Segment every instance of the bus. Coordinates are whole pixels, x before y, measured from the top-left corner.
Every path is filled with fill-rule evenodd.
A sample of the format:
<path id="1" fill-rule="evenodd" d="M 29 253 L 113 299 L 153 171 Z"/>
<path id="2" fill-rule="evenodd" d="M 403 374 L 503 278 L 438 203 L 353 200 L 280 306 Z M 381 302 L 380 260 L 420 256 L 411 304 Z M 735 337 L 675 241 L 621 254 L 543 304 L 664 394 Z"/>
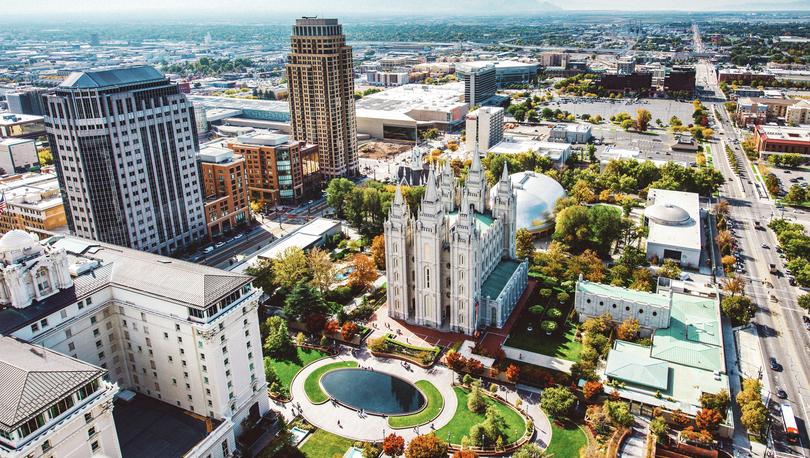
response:
<path id="1" fill-rule="evenodd" d="M 781 405 L 781 410 L 786 436 L 788 441 L 792 443 L 797 443 L 799 438 L 799 432 L 798 428 L 793 411 L 792 406 L 786 403 Z"/>

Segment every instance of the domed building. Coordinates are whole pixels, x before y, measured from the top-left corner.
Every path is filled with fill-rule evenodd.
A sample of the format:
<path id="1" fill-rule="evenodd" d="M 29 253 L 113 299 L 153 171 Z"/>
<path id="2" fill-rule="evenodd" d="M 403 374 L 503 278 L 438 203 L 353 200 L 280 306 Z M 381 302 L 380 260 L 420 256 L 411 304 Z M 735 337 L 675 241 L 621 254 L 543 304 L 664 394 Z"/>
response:
<path id="1" fill-rule="evenodd" d="M 42 246 L 36 236 L 22 230 L 15 229 L 4 234 L 0 239 L 0 305 L 9 305 L 15 308 L 25 308 L 33 302 L 43 299 L 73 285 L 68 268 L 68 260 L 64 249 L 58 249 Z"/>
<path id="2" fill-rule="evenodd" d="M 660 261 L 671 258 L 684 267 L 698 267 L 702 245 L 699 198 L 698 194 L 686 192 L 656 189 L 651 189 L 648 193 L 647 206 L 643 213 L 649 228 L 649 234 L 647 238 L 647 259 L 656 258 Z"/>
<path id="3" fill-rule="evenodd" d="M 524 228 L 533 233 L 541 233 L 554 228 L 554 208 L 559 199 L 566 196 L 564 188 L 555 180 L 547 175 L 530 171 L 514 173 L 509 176 L 517 197 L 517 229 Z M 496 189 L 491 189 L 490 194 L 490 200 L 494 200 Z"/>

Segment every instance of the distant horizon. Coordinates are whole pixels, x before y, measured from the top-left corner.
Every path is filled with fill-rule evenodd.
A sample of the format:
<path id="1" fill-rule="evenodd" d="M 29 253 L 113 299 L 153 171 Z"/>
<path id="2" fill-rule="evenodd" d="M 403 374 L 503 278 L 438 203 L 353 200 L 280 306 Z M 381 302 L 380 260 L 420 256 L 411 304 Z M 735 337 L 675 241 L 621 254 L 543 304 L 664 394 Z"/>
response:
<path id="1" fill-rule="evenodd" d="M 802 11 L 810 11 L 810 0 L 776 0 L 767 2 L 719 0 L 680 0 L 678 8 L 672 8 L 672 2 L 665 0 L 649 0 L 640 5 L 637 1 L 595 0 L 582 0 L 578 2 L 568 2 L 561 0 L 512 0 L 506 4 L 489 0 L 467 0 L 463 11 L 459 12 L 456 6 L 425 0 L 408 0 L 391 5 L 371 0 L 301 0 L 291 5 L 287 2 L 252 0 L 232 0 L 224 9 L 221 3 L 208 0 L 141 0 L 137 3 L 97 0 L 74 0 L 67 7 L 63 0 L 37 0 L 29 2 L 14 2 L 4 5 L 4 15 L 9 18 L 72 21 L 104 20 L 108 22 L 162 18 L 166 20 L 189 19 L 208 19 L 212 21 L 224 21 L 249 18 L 258 21 L 280 21 L 299 16 L 327 16 L 340 18 L 397 17 L 430 17 L 447 20 L 453 17 L 507 17 L 517 15 L 542 15 L 595 13 L 599 14 L 704 13 L 772 13 Z M 449 17 L 440 18 L 435 15 L 453 15 Z M 127 14 L 127 19 L 120 18 L 120 14 Z M 117 13 L 114 18 L 107 17 L 111 13 Z"/>

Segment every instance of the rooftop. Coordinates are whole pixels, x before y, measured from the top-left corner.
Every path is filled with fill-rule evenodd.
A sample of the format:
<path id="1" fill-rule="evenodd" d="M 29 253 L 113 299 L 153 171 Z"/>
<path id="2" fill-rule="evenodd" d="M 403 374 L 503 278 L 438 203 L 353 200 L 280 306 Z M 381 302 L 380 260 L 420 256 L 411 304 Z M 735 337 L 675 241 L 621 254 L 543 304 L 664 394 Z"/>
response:
<path id="1" fill-rule="evenodd" d="M 565 190 L 556 180 L 544 174 L 529 171 L 520 172 L 510 175 L 510 179 L 517 198 L 517 227 L 526 229 L 533 232 L 541 231 L 551 226 L 554 220 L 554 208 L 558 200 L 566 195 Z M 498 190 L 496 185 L 490 191 L 490 201 L 493 202 Z"/>
<path id="2" fill-rule="evenodd" d="M 14 429 L 18 423 L 26 420 L 32 415 L 91 381 L 99 377 L 104 373 L 103 369 L 45 348 L 25 343 L 10 337 L 0 336 L 0 426 L 7 430 Z"/>
<path id="3" fill-rule="evenodd" d="M 702 248 L 700 221 L 700 207 L 698 194 L 689 192 L 655 189 L 651 189 L 648 193 L 648 202 L 652 204 L 645 209 L 645 214 L 649 221 L 649 234 L 647 238 L 647 244 L 653 243 L 661 245 L 698 250 Z"/>
<path id="4" fill-rule="evenodd" d="M 756 133 L 769 140 L 794 141 L 804 143 L 810 142 L 810 128 L 806 127 L 792 127 L 784 126 L 762 125 L 756 125 Z"/>
<path id="5" fill-rule="evenodd" d="M 520 263 L 516 261 L 507 259 L 500 262 L 482 284 L 481 292 L 481 296 L 493 299 L 497 298 L 506 285 L 509 280 L 520 265 Z"/>
<path id="6" fill-rule="evenodd" d="M 393 115 L 395 119 L 410 120 L 418 120 L 418 116 L 411 113 L 418 110 L 427 111 L 438 111 L 447 112 L 466 107 L 466 103 L 461 100 L 464 90 L 464 83 L 458 82 L 441 85 L 430 85 L 408 84 L 387 89 L 377 93 L 366 96 L 356 101 L 357 117 L 376 118 L 382 117 L 389 118 Z M 462 113 L 458 116 L 462 116 L 466 113 Z"/>
<path id="7" fill-rule="evenodd" d="M 44 118 L 41 116 L 23 114 L 11 113 L 2 113 L 0 116 L 0 126 L 9 126 L 13 125 L 39 122 L 43 122 Z"/>
<path id="8" fill-rule="evenodd" d="M 188 100 L 196 104 L 200 104 L 207 108 L 216 108 L 236 110 L 242 110 L 247 109 L 251 110 L 270 111 L 289 113 L 289 104 L 285 101 L 270 100 L 246 99 L 214 96 L 192 95 L 187 95 Z"/>
<path id="9" fill-rule="evenodd" d="M 514 154 L 531 151 L 547 155 L 554 160 L 559 160 L 564 152 L 570 149 L 571 145 L 567 143 L 551 142 L 542 141 L 517 137 L 508 137 L 489 149 L 489 152 L 500 154 Z"/>
<path id="10" fill-rule="evenodd" d="M 93 89 L 123 86 L 127 85 L 161 81 L 166 80 L 165 76 L 152 66 L 136 66 L 134 67 L 120 68 L 105 70 L 77 72 L 71 73 L 59 86 L 63 88 L 82 89 Z"/>

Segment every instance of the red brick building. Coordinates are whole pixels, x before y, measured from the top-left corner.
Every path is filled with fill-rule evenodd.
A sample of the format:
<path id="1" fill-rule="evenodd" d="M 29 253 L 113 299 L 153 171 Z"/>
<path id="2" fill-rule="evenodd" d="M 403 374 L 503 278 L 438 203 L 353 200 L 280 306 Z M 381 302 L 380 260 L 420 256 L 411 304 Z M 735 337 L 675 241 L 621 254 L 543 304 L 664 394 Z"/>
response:
<path id="1" fill-rule="evenodd" d="M 245 161 L 242 157 L 233 153 L 230 149 L 214 146 L 202 147 L 198 156 L 205 199 L 204 210 L 209 238 L 213 238 L 221 234 L 229 232 L 234 228 L 248 223 L 251 218 L 247 189 Z"/>

